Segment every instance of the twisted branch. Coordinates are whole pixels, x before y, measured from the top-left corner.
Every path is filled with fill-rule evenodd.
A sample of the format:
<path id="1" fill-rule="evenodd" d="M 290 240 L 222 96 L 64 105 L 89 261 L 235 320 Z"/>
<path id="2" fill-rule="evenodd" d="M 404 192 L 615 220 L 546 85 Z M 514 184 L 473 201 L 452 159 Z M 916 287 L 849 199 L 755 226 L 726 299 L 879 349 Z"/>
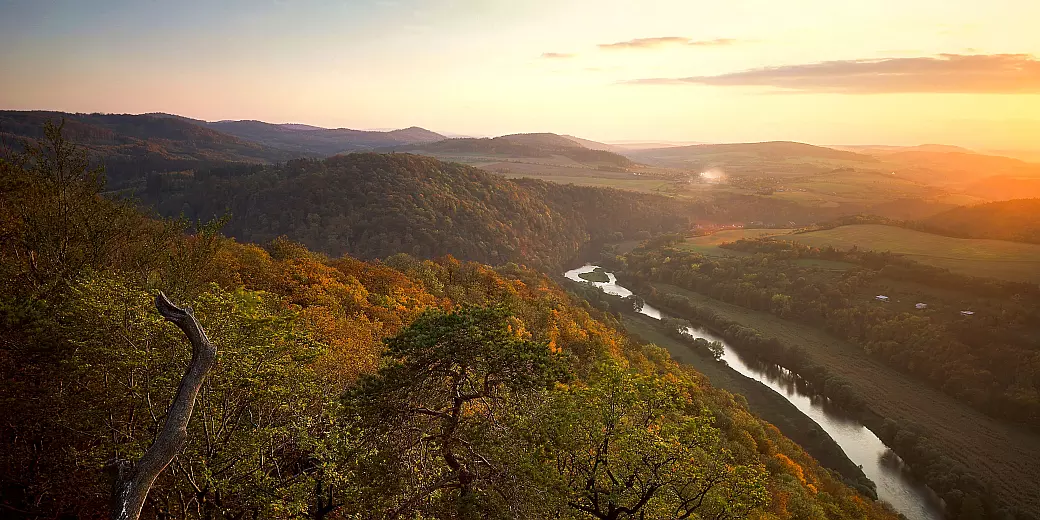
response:
<path id="1" fill-rule="evenodd" d="M 173 304 L 161 291 L 155 299 L 156 308 L 162 316 L 182 330 L 192 346 L 192 358 L 182 378 L 163 425 L 153 443 L 135 465 L 126 460 L 117 462 L 117 473 L 113 494 L 112 520 L 138 520 L 149 491 L 158 476 L 183 448 L 187 441 L 187 426 L 198 394 L 205 377 L 215 363 L 216 348 L 211 344 L 203 329 L 196 319 L 190 307 L 180 308 Z"/>

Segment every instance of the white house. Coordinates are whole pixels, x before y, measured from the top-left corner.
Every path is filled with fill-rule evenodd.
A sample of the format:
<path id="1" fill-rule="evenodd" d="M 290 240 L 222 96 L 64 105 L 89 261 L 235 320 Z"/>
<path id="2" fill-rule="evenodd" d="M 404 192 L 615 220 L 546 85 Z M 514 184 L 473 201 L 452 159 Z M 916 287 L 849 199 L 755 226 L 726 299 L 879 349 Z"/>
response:
<path id="1" fill-rule="evenodd" d="M 889 301 L 889 297 L 885 295 L 878 295 L 874 298 L 879 301 L 885 302 Z"/>
<path id="2" fill-rule="evenodd" d="M 970 316 L 974 315 L 974 311 L 968 310 L 964 310 L 960 311 L 960 314 L 964 316 Z"/>
<path id="3" fill-rule="evenodd" d="M 915 305 L 916 309 L 923 310 L 921 309 L 925 309 L 929 306 L 925 303 L 918 303 Z"/>

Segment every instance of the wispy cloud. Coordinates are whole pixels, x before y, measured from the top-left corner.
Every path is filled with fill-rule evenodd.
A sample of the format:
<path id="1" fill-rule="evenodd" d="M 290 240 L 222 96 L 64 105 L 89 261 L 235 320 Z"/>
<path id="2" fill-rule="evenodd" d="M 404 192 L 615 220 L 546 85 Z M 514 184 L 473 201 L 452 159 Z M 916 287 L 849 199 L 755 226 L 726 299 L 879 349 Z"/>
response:
<path id="1" fill-rule="evenodd" d="M 541 54 L 541 58 L 546 59 L 566 59 L 575 57 L 576 55 L 572 53 L 565 53 L 549 52 Z"/>
<path id="2" fill-rule="evenodd" d="M 647 49 L 668 46 L 678 46 L 676 45 L 704 47 L 731 45 L 737 43 L 737 39 L 723 38 L 708 40 L 694 40 L 686 37 L 670 36 L 663 37 L 641 38 L 626 41 L 604 44 L 599 44 L 598 48 L 609 50 L 634 49 Z"/>
<path id="3" fill-rule="evenodd" d="M 626 84 L 693 84 L 717 86 L 764 86 L 795 92 L 862 94 L 889 93 L 1040 93 L 1040 61 L 1028 54 L 965 55 L 942 54 L 935 57 L 925 57 L 832 61 L 755 69 L 719 75 L 670 78 L 650 78 L 622 81 Z"/>

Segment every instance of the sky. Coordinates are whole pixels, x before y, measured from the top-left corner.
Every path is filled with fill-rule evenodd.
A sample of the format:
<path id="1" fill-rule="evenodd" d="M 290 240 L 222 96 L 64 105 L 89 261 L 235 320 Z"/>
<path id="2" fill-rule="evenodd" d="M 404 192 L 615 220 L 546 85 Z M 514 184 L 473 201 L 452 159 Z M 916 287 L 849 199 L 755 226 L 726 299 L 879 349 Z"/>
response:
<path id="1" fill-rule="evenodd" d="M 448 133 L 481 136 L 523 132 L 557 132 L 603 141 L 739 142 L 789 140 L 823 144 L 952 144 L 977 148 L 1040 149 L 1040 2 L 1033 0 L 411 0 L 94 0 L 0 0 L 0 108 L 119 113 L 167 112 L 205 120 L 246 119 L 365 129 L 417 126 Z"/>

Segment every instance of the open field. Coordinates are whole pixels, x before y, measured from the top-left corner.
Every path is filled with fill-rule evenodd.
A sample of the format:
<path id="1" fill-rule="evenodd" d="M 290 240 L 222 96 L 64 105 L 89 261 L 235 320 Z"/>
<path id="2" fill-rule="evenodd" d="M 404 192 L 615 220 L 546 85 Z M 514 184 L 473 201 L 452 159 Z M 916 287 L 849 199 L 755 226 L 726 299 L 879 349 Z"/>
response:
<path id="1" fill-rule="evenodd" d="M 721 244 L 744 239 L 750 239 L 790 234 L 793 229 L 729 229 L 715 232 L 711 234 L 689 238 L 677 247 L 682 249 L 699 253 L 710 256 L 739 256 L 747 254 L 745 252 L 728 250 L 717 247 Z"/>
<path id="2" fill-rule="evenodd" d="M 687 364 L 708 378 L 712 385 L 744 397 L 752 413 L 777 427 L 783 434 L 797 443 L 824 466 L 837 471 L 848 479 L 855 481 L 866 478 L 858 467 L 848 458 L 837 444 L 817 423 L 797 409 L 792 403 L 765 385 L 738 373 L 726 364 L 698 353 L 681 341 L 661 331 L 659 321 L 640 314 L 631 313 L 623 316 L 623 324 L 627 332 L 646 342 L 653 343 L 668 350 L 672 358 L 681 363 Z"/>
<path id="3" fill-rule="evenodd" d="M 1040 471 L 1040 435 L 999 422 L 910 377 L 884 365 L 853 345 L 838 339 L 821 330 L 784 320 L 772 315 L 721 302 L 703 295 L 665 284 L 653 284 L 659 291 L 680 294 L 700 305 L 711 307 L 719 315 L 755 329 L 767 336 L 774 336 L 786 343 L 802 346 L 815 362 L 848 381 L 866 401 L 870 409 L 883 417 L 919 424 L 927 430 L 928 435 L 944 446 L 947 455 L 962 462 L 986 480 L 993 483 L 1000 496 L 1009 503 L 1033 512 L 1040 512 Z"/>
<path id="4" fill-rule="evenodd" d="M 892 252 L 922 263 L 950 269 L 952 271 L 974 276 L 992 277 L 1016 281 L 1040 282 L 1040 245 L 994 240 L 953 238 L 896 227 L 880 225 L 849 225 L 831 229 L 791 235 L 782 238 L 809 245 L 820 247 L 828 245 L 836 248 L 847 249 L 855 246 L 861 249 Z"/>

